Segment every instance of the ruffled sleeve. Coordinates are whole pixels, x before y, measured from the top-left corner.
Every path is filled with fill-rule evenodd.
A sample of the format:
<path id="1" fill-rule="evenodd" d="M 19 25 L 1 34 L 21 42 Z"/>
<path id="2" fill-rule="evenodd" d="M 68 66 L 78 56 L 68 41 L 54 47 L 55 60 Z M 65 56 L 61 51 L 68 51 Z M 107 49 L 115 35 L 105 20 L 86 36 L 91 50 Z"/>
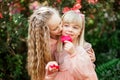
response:
<path id="1" fill-rule="evenodd" d="M 90 57 L 92 62 L 95 62 L 96 59 L 94 51 L 91 44 L 87 42 L 84 43 L 84 48 L 87 53 L 88 53 Z"/>
<path id="2" fill-rule="evenodd" d="M 71 65 L 67 65 L 70 66 L 69 69 L 70 73 L 76 78 L 78 79 L 76 80 L 80 79 L 78 80 L 98 80 L 97 77 L 95 70 L 93 66 L 93 63 L 92 63 L 90 58 L 86 52 L 84 48 L 81 47 L 77 48 L 75 55 L 70 56 L 70 62 L 69 60 L 70 64 Z"/>

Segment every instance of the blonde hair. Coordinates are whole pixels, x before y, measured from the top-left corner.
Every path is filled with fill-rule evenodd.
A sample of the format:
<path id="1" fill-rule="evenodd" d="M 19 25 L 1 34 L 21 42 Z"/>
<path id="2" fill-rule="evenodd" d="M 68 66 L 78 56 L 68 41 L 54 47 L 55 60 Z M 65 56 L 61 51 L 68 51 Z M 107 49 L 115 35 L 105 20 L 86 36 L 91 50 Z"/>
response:
<path id="1" fill-rule="evenodd" d="M 50 48 L 50 34 L 49 27 L 47 25 L 48 20 L 50 20 L 51 16 L 55 14 L 55 15 L 59 15 L 58 11 L 50 7 L 43 7 L 39 8 L 36 10 L 35 11 L 30 17 L 29 22 L 28 37 L 28 51 L 27 64 L 28 74 L 30 75 L 31 79 L 32 80 L 44 80 L 45 76 L 45 67 L 48 62 L 52 60 Z"/>
<path id="2" fill-rule="evenodd" d="M 63 14 L 62 19 L 62 23 L 72 23 L 76 24 L 81 27 L 80 35 L 78 36 L 78 40 L 77 45 L 83 46 L 85 41 L 84 38 L 85 24 L 85 20 L 84 15 L 78 12 L 72 10 L 70 11 L 69 11 Z M 62 44 L 60 40 L 58 43 L 58 48 L 57 49 L 58 51 L 62 51 L 62 47 L 63 49 Z"/>

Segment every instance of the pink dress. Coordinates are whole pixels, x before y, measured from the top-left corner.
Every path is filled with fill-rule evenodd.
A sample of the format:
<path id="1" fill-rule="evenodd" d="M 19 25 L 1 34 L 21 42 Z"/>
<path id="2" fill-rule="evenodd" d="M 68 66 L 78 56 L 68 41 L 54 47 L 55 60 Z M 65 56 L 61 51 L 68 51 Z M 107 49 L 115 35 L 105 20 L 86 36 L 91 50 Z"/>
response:
<path id="1" fill-rule="evenodd" d="M 45 80 L 98 80 L 97 77 L 96 73 L 94 69 L 93 64 L 89 56 L 85 50 L 85 49 L 79 46 L 80 47 L 76 47 L 76 53 L 72 55 L 69 55 L 66 51 L 60 52 L 62 53 L 57 53 L 55 54 L 55 58 L 58 63 L 60 68 L 59 71 L 50 75 L 46 75 L 46 76 Z"/>

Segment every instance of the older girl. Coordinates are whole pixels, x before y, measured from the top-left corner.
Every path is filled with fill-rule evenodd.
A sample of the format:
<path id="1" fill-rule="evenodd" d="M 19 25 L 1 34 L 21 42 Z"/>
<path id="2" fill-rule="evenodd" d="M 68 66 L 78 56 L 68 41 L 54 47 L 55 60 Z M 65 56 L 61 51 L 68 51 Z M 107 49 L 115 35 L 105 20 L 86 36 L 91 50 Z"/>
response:
<path id="1" fill-rule="evenodd" d="M 31 80 L 44 80 L 45 74 L 45 67 L 48 62 L 54 59 L 54 56 L 52 57 L 53 54 L 50 54 L 55 52 L 56 48 L 57 38 L 58 40 L 59 35 L 61 35 L 61 30 L 62 30 L 60 25 L 61 19 L 59 15 L 58 11 L 50 7 L 41 7 L 36 10 L 35 11 L 30 17 L 29 23 L 28 38 L 28 50 L 27 65 L 28 73 L 30 76 Z"/>

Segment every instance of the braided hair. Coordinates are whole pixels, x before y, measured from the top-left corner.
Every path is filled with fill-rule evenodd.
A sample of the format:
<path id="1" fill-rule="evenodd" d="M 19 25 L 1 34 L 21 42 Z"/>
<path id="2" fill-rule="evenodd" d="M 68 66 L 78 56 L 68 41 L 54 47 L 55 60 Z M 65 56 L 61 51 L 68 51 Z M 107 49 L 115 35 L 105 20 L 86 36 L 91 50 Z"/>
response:
<path id="1" fill-rule="evenodd" d="M 30 17 L 29 21 L 28 36 L 28 42 L 27 40 L 28 46 L 28 50 L 27 65 L 28 74 L 30 75 L 31 79 L 32 80 L 44 80 L 45 74 L 45 66 L 48 62 L 52 60 L 50 48 L 50 34 L 49 27 L 47 25 L 48 20 L 50 20 L 51 16 L 55 14 L 59 15 L 57 11 L 55 9 L 48 7 L 40 7 L 42 8 L 38 8 Z"/>

